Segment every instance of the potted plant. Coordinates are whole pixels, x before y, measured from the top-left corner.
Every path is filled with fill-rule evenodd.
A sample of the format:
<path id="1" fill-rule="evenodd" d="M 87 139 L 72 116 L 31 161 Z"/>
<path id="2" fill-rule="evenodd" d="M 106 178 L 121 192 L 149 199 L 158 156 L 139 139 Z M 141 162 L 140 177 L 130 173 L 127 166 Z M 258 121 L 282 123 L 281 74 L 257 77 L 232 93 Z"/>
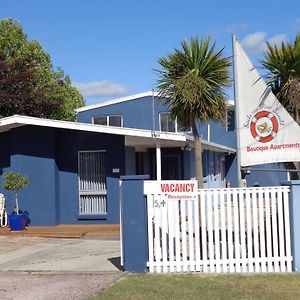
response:
<path id="1" fill-rule="evenodd" d="M 14 212 L 10 215 L 9 216 L 9 222 L 11 231 L 19 231 L 25 229 L 25 227 L 27 223 L 27 214 L 22 213 L 21 214 L 19 210 L 18 197 L 18 192 L 24 188 L 29 184 L 29 180 L 28 177 L 16 172 L 8 172 L 3 175 L 4 180 L 3 184 L 3 188 L 7 190 L 15 193 L 15 208 Z"/>

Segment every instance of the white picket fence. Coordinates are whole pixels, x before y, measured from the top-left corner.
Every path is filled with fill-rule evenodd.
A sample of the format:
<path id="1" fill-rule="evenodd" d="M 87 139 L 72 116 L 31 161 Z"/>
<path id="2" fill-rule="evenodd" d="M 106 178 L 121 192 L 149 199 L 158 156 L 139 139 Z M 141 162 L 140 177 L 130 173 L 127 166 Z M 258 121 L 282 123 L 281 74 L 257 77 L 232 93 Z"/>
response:
<path id="1" fill-rule="evenodd" d="M 148 216 L 149 272 L 196 272 L 213 273 L 292 272 L 291 264 L 292 260 L 291 251 L 289 209 L 289 187 L 274 187 L 214 189 L 202 189 L 198 191 L 198 200 L 166 200 L 162 194 L 153 194 L 151 186 L 154 181 L 145 181 L 145 186 Z"/>

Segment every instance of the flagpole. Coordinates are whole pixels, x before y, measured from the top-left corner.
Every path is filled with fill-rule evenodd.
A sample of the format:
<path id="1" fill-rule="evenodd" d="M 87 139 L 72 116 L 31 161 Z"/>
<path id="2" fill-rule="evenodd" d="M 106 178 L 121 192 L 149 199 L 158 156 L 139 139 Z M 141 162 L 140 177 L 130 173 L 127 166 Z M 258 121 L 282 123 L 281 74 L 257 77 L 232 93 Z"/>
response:
<path id="1" fill-rule="evenodd" d="M 235 119 L 236 139 L 236 144 L 237 150 L 236 154 L 237 168 L 237 175 L 238 187 L 241 187 L 241 163 L 240 142 L 240 134 L 239 129 L 240 131 L 239 124 L 239 103 L 238 92 L 237 67 L 236 54 L 237 56 L 236 47 L 236 37 L 233 33 L 232 37 L 232 41 L 233 59 L 233 66 L 234 82 L 233 80 L 234 90 L 235 110 Z"/>

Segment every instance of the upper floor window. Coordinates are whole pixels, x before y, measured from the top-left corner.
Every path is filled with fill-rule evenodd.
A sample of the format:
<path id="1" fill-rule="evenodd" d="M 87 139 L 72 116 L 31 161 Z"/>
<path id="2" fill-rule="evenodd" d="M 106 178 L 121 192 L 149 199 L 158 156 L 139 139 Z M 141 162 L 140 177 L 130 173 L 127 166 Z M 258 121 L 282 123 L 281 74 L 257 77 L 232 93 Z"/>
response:
<path id="1" fill-rule="evenodd" d="M 171 115 L 170 112 L 162 112 L 164 113 L 160 113 L 160 129 L 161 131 L 174 132 L 181 132 L 192 131 L 189 129 L 187 130 L 176 120 L 171 119 Z"/>
<path id="2" fill-rule="evenodd" d="M 108 116 L 101 116 L 93 117 L 93 124 L 102 125 L 110 126 L 123 127 L 123 116 L 121 115 L 110 115 Z"/>
<path id="3" fill-rule="evenodd" d="M 226 125 L 227 131 L 234 131 L 235 129 L 235 111 L 233 110 L 228 110 L 227 113 L 227 120 Z"/>

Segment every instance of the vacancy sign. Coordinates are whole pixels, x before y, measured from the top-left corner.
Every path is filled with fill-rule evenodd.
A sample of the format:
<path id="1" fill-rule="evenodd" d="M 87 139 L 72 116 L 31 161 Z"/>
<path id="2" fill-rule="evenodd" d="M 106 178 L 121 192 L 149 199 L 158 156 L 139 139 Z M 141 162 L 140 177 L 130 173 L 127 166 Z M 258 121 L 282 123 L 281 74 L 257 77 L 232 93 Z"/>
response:
<path id="1" fill-rule="evenodd" d="M 161 181 L 145 181 L 144 190 L 144 194 L 157 194 L 165 196 L 165 200 L 198 200 L 197 194 L 198 188 L 198 184 L 196 180 L 163 180 Z"/>

